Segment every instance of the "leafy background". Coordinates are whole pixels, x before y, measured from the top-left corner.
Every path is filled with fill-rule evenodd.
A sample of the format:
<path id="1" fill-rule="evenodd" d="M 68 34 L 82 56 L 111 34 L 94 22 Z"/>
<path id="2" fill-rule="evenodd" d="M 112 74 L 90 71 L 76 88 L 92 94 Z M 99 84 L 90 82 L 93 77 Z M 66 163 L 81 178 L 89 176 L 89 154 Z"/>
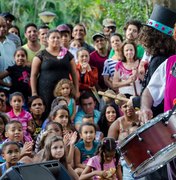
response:
<path id="1" fill-rule="evenodd" d="M 24 38 L 23 33 L 24 35 L 24 27 L 27 23 L 32 22 L 38 24 L 36 25 L 41 25 L 42 23 L 38 15 L 40 13 L 46 10 L 52 12 L 56 14 L 54 21 L 50 25 L 50 27 L 53 28 L 60 24 L 65 23 L 69 23 L 73 25 L 79 22 L 83 22 L 87 29 L 87 40 L 89 41 L 90 37 L 96 32 L 102 30 L 102 22 L 104 18 L 112 18 L 116 21 L 117 25 L 117 31 L 123 35 L 123 27 L 125 22 L 130 19 L 137 19 L 143 22 L 147 20 L 151 12 L 153 5 L 150 0 L 11 0 L 7 1 L 3 0 L 0 0 L 0 12 L 9 12 L 13 14 L 17 19 L 15 24 L 20 27 L 22 38 Z"/>

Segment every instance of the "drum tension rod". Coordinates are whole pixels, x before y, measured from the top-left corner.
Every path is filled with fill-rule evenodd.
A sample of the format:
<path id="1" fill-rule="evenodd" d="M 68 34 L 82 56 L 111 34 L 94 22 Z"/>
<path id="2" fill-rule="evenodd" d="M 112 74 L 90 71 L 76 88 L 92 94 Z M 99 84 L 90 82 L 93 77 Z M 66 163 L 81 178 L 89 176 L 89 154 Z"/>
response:
<path id="1" fill-rule="evenodd" d="M 153 156 L 150 150 L 147 150 L 147 154 L 152 158 L 153 158 Z"/>
<path id="2" fill-rule="evenodd" d="M 137 133 L 135 134 L 138 136 L 138 140 L 141 141 L 143 141 L 143 138 L 139 136 L 139 134 Z"/>

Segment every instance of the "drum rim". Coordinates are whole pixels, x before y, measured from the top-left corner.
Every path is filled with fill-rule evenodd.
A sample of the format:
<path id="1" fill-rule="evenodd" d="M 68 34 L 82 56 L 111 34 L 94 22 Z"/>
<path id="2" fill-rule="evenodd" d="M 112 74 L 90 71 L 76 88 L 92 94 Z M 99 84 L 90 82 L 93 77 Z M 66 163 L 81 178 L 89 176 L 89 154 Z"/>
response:
<path id="1" fill-rule="evenodd" d="M 136 171 L 132 171 L 131 169 L 132 174 L 133 172 L 132 176 L 135 178 L 140 178 L 146 176 L 144 175 L 148 175 L 146 174 L 140 175 L 141 173 L 139 175 L 135 175 L 137 172 L 138 171 L 144 167 L 146 167 L 144 166 L 150 163 L 150 161 L 151 161 L 157 157 L 157 156 L 162 155 L 167 149 L 167 153 L 168 152 L 172 151 L 175 146 L 176 149 L 176 142 L 174 142 L 170 144 L 156 153 L 155 154 L 154 156 L 146 160 L 138 166 L 135 170 Z M 147 172 L 149 169 L 150 171 L 150 173 L 147 173 L 149 174 L 157 170 L 168 163 L 168 162 L 173 161 L 171 160 L 175 158 L 175 156 L 172 157 L 172 158 L 166 161 L 162 161 L 164 162 L 157 164 L 159 165 L 154 165 L 156 166 L 152 167 L 144 170 Z"/>
<path id="2" fill-rule="evenodd" d="M 124 146 L 135 137 L 139 135 L 143 132 L 150 127 L 151 127 L 160 121 L 162 117 L 166 116 L 167 114 L 168 116 L 169 111 L 166 112 L 161 114 L 160 114 L 154 118 L 150 120 L 146 123 L 138 128 L 136 128 L 138 129 L 129 135 L 124 139 L 120 142 L 119 143 L 118 148 L 120 149 Z"/>

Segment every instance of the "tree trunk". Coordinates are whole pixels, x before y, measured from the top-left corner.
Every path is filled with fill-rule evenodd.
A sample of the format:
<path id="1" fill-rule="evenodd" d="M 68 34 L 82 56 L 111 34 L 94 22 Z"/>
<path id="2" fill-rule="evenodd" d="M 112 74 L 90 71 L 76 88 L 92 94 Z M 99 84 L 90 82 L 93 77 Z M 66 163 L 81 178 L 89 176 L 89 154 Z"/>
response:
<path id="1" fill-rule="evenodd" d="M 159 4 L 167 7 L 175 11 L 176 11 L 176 0 L 152 0 L 153 6 L 155 4 Z"/>

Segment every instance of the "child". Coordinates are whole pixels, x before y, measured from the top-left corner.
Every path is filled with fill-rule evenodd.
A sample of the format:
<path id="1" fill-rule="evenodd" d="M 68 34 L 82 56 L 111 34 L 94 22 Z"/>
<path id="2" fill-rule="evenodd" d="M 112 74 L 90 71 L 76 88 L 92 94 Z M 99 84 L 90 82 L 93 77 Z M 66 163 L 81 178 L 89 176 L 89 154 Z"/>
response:
<path id="1" fill-rule="evenodd" d="M 90 123 L 86 122 L 88 123 L 83 123 L 80 127 L 79 133 L 80 133 L 81 140 L 77 143 L 75 145 L 75 165 L 77 173 L 80 175 L 86 166 L 86 162 L 87 163 L 89 158 L 93 156 L 94 156 L 95 153 L 97 149 L 99 143 L 93 139 L 95 139 L 96 130 L 96 126 L 94 124 Z"/>
<path id="2" fill-rule="evenodd" d="M 43 161 L 56 160 L 57 160 L 67 169 L 69 173 L 73 178 L 74 179 L 79 179 L 79 177 L 78 176 L 67 162 L 66 156 L 66 152 L 64 144 L 62 137 L 58 136 L 55 136 L 55 135 L 50 138 L 48 138 L 45 144 L 43 155 Z"/>
<path id="3" fill-rule="evenodd" d="M 74 95 L 73 88 L 74 88 L 72 82 L 70 80 L 66 79 L 63 79 L 59 81 L 56 86 L 54 92 L 54 96 L 56 97 L 61 96 L 65 97 L 66 101 L 67 99 L 68 107 L 71 121 L 73 124 L 74 117 L 75 119 L 76 109 L 76 104 L 74 98 L 73 99 Z"/>
<path id="4" fill-rule="evenodd" d="M 116 144 L 115 139 L 111 138 L 104 138 L 101 143 L 98 149 L 97 154 L 97 155 L 89 159 L 89 160 L 86 167 L 82 173 L 80 177 L 80 180 L 89 179 L 109 179 L 113 180 L 122 179 L 121 176 L 122 178 L 121 168 L 119 164 L 118 165 L 119 159 L 119 154 L 117 154 L 116 148 Z"/>
<path id="5" fill-rule="evenodd" d="M 7 142 L 3 144 L 2 149 L 2 155 L 5 160 L 6 160 L 6 162 L 0 165 L 0 176 L 2 176 L 6 171 L 8 169 L 13 166 L 24 164 L 19 162 L 18 162 L 20 158 L 20 145 L 19 147 L 18 143 L 14 142 Z"/>
<path id="6" fill-rule="evenodd" d="M 4 113 L 1 113 L 0 111 L 0 143 L 2 143 L 5 139 L 5 127 L 9 120 L 8 116 Z"/>
<path id="7" fill-rule="evenodd" d="M 45 106 L 44 102 L 42 98 L 38 96 L 34 96 L 30 97 L 30 98 L 28 102 L 28 106 L 32 116 L 33 117 L 34 129 L 33 139 L 36 140 L 37 136 L 40 132 L 42 129 L 42 125 L 44 120 L 43 116 L 45 111 Z"/>
<path id="8" fill-rule="evenodd" d="M 24 100 L 23 96 L 21 92 L 14 92 L 14 93 L 10 95 L 10 104 L 12 108 L 13 109 L 9 112 L 7 114 L 11 121 L 12 120 L 17 120 L 22 123 L 23 129 L 24 138 L 25 142 L 32 141 L 32 139 L 31 135 L 34 131 L 34 129 L 32 121 L 32 117 L 30 113 L 26 111 L 22 108 L 24 101 Z"/>
<path id="9" fill-rule="evenodd" d="M 28 97 L 31 96 L 30 79 L 30 69 L 27 65 L 26 67 L 27 58 L 27 54 L 26 50 L 22 48 L 18 48 L 15 52 L 14 56 L 15 60 L 15 65 L 11 66 L 8 67 L 5 71 L 0 73 L 0 84 L 6 87 L 10 87 L 10 94 L 15 92 L 18 91 L 22 93 L 24 97 L 25 101 L 25 103 L 27 103 Z M 8 75 L 11 79 L 11 83 L 7 83 L 3 81 L 3 78 L 7 77 Z"/>
<path id="10" fill-rule="evenodd" d="M 116 105 L 114 104 L 116 103 L 113 103 L 109 104 L 105 105 L 105 106 L 101 113 L 100 120 L 98 121 L 98 125 L 100 129 L 100 130 L 103 134 L 105 138 L 106 136 L 107 138 L 108 130 L 111 125 L 120 115 L 118 110 L 118 106 Z"/>
<path id="11" fill-rule="evenodd" d="M 89 64 L 90 57 L 89 53 L 87 49 L 82 47 L 83 48 L 78 49 L 77 54 L 78 64 L 76 65 L 78 78 L 79 82 L 79 87 L 80 91 L 87 90 L 89 90 L 97 84 L 98 80 L 98 71 L 96 67 L 91 67 Z"/>

